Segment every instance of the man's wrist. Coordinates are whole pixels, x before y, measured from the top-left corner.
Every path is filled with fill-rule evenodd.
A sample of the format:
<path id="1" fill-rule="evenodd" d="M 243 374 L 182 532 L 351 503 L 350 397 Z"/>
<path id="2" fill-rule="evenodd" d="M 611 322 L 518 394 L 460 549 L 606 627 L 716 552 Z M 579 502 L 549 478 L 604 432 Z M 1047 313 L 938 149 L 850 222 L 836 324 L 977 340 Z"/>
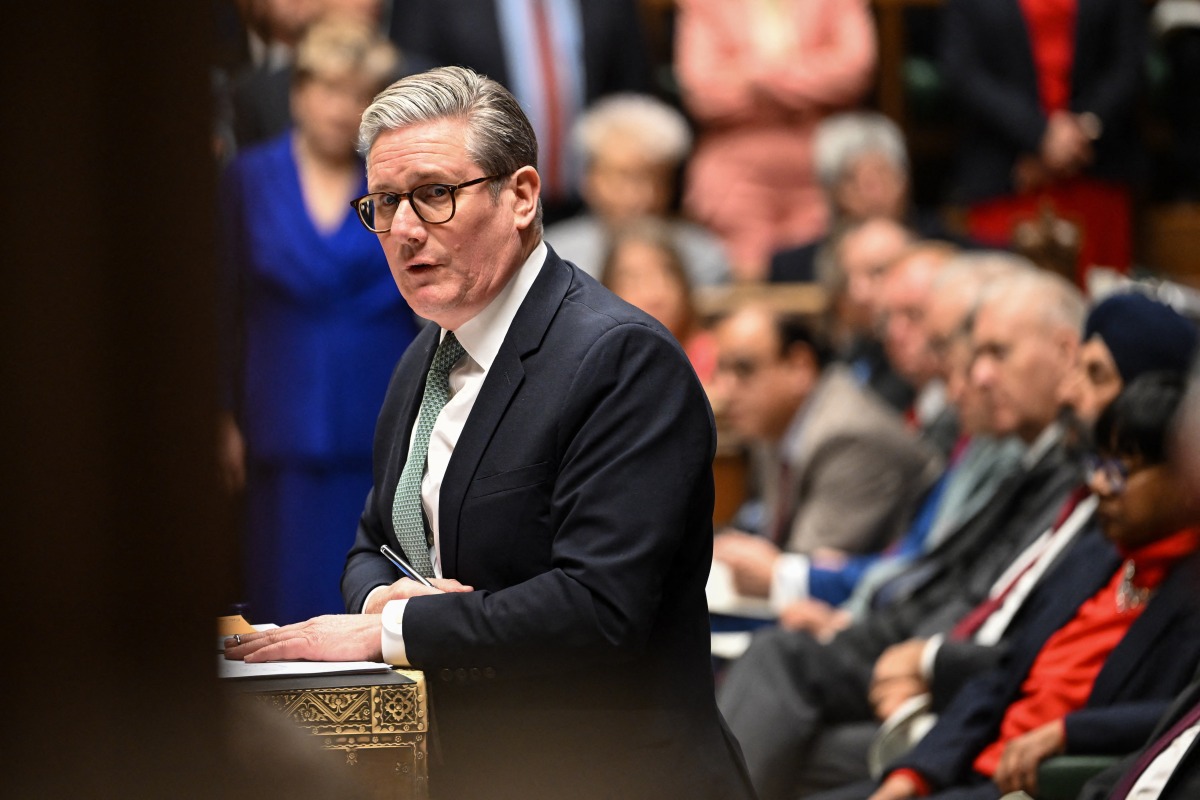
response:
<path id="1" fill-rule="evenodd" d="M 379 592 L 387 587 L 387 584 L 382 584 L 371 589 L 364 600 L 360 613 L 380 613 L 383 607 L 372 607 L 372 600 L 377 596 Z"/>

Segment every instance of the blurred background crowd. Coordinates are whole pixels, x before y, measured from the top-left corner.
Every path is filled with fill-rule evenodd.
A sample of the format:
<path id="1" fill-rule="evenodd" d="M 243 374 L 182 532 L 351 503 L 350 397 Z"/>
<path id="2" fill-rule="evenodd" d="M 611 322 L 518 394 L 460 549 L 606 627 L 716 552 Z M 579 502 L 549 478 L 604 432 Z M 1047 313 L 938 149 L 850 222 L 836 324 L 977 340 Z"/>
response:
<path id="1" fill-rule="evenodd" d="M 1094 300 L 1136 281 L 1193 312 L 1198 306 L 1189 287 L 1200 275 L 1200 17 L 1192 0 L 1087 2 L 918 0 L 217 0 L 212 149 L 218 171 L 223 373 L 219 451 L 224 483 L 245 505 L 244 601 L 249 615 L 282 623 L 337 609 L 341 556 L 370 483 L 371 428 L 391 368 L 419 325 L 396 293 L 379 249 L 349 212 L 349 200 L 366 191 L 354 140 L 358 115 L 376 91 L 399 76 L 443 64 L 466 64 L 513 89 L 539 133 L 548 243 L 566 258 L 660 321 L 682 341 L 710 395 L 723 433 L 717 522 L 732 522 L 762 490 L 745 458 L 746 437 L 726 417 L 730 392 L 719 386 L 717 320 L 751 301 L 811 321 L 821 355 L 913 429 L 947 416 L 944 384 L 919 332 L 936 272 L 965 253 L 1006 252 L 1066 279 Z M 938 448 L 944 457 L 954 445 L 954 429 L 944 426 Z"/>
<path id="2" fill-rule="evenodd" d="M 392 79 L 438 65 L 463 64 L 498 79 L 515 93 L 538 133 L 547 243 L 566 259 L 656 319 L 680 341 L 708 393 L 718 425 L 716 534 L 709 592 L 720 703 L 761 797 L 895 800 L 929 794 L 989 800 L 1011 790 L 1038 791 L 1040 765 L 1062 754 L 1115 759 L 1140 747 L 1200 666 L 1200 501 L 1182 476 L 1172 432 L 1196 349 L 1200 299 L 1200 4 L 1190 0 L 604 0 L 240 0 L 217 4 L 221 47 L 213 72 L 223 382 L 218 451 L 222 480 L 242 511 L 239 610 L 253 621 L 285 623 L 342 610 L 338 578 L 371 480 L 372 425 L 394 364 L 423 322 L 403 304 L 376 241 L 354 218 L 349 201 L 367 191 L 355 133 L 363 108 Z M 1099 794 L 1130 770 L 1117 765 Z"/>

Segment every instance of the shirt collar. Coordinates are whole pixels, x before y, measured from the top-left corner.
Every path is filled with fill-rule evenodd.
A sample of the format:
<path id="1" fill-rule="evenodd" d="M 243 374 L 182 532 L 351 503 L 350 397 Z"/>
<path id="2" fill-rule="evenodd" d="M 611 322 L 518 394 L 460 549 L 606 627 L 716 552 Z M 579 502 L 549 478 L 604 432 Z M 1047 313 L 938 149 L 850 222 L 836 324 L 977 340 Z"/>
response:
<path id="1" fill-rule="evenodd" d="M 1045 428 L 1028 448 L 1022 456 L 1022 466 L 1027 470 L 1031 469 L 1039 463 L 1042 459 L 1059 441 L 1062 436 L 1063 430 L 1061 423 L 1055 422 Z"/>
<path id="2" fill-rule="evenodd" d="M 456 337 L 470 358 L 488 372 L 520 307 L 541 270 L 548 253 L 548 249 L 543 240 L 537 245 L 522 265 L 496 297 L 474 317 L 461 325 L 455 331 Z"/>

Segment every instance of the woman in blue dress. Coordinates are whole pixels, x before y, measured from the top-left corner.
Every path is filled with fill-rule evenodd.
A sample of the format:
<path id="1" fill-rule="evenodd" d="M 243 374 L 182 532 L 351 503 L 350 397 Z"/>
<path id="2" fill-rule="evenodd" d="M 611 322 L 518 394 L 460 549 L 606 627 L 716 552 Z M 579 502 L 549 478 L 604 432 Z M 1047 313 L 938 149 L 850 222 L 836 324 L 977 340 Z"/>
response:
<path id="1" fill-rule="evenodd" d="M 294 128 L 281 137 L 240 153 L 227 169 L 221 187 L 222 266 L 225 280 L 226 408 L 222 416 L 220 450 L 222 469 L 231 487 L 245 486 L 246 530 L 243 538 L 242 595 L 251 621 L 285 623 L 343 610 L 339 589 L 340 575 L 371 481 L 371 449 L 374 423 L 392 368 L 417 331 L 417 322 L 394 285 L 378 241 L 357 222 L 349 201 L 366 192 L 364 167 L 354 149 L 361 112 L 395 74 L 399 55 L 380 35 L 355 21 L 329 19 L 316 23 L 297 47 L 291 93 Z"/>

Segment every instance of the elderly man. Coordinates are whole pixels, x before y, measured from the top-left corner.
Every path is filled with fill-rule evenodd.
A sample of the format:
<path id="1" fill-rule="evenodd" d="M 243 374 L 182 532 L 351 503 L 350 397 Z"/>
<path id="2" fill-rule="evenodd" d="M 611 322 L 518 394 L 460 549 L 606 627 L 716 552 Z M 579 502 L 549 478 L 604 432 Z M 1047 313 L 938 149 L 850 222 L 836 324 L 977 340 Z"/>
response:
<path id="1" fill-rule="evenodd" d="M 912 386 L 898 374 L 888 360 L 881 339 L 884 325 L 883 286 L 891 267 L 914 243 L 913 233 L 898 222 L 886 217 L 872 217 L 852 224 L 837 234 L 830 243 L 829 254 L 822 259 L 822 281 L 830 295 L 831 324 L 830 333 L 838 357 L 849 365 L 858 383 L 869 387 L 902 413 L 909 407 L 915 395 Z"/>
<path id="2" fill-rule="evenodd" d="M 905 526 L 913 508 L 940 471 L 940 459 L 907 429 L 898 415 L 852 379 L 844 367 L 828 364 L 827 350 L 806 324 L 755 305 L 737 310 L 717 325 L 718 365 L 714 394 L 732 430 L 753 444 L 763 516 L 757 535 L 734 530 L 718 535 L 714 557 L 730 566 L 736 587 L 744 594 L 769 597 L 778 608 L 807 593 L 809 565 L 877 551 L 890 543 Z"/>
<path id="3" fill-rule="evenodd" d="M 935 280 L 955 254 L 954 248 L 946 243 L 927 241 L 911 246 L 890 266 L 881 288 L 881 300 L 884 348 L 888 361 L 897 374 L 913 388 L 915 397 L 905 416 L 909 423 L 944 456 L 949 455 L 958 437 L 958 427 L 954 412 L 947 402 L 940 361 L 930 345 L 925 316 L 933 298 Z"/>
<path id="4" fill-rule="evenodd" d="M 949 637 L 913 640 L 890 648 L 876 663 L 871 698 L 881 719 L 889 717 L 906 699 L 931 690 L 934 708 L 942 708 L 969 678 L 994 665 L 1004 651 L 998 645 L 1014 634 L 1019 611 L 1030 594 L 1058 561 L 1072 557 L 1074 542 L 1095 525 L 1096 498 L 1086 497 L 1081 488 L 1053 526 L 1029 545 L 993 585 L 984 601 L 956 624 Z M 1185 372 L 1197 347 L 1197 328 L 1171 307 L 1140 294 L 1119 294 L 1100 302 L 1089 314 L 1083 329 L 1084 342 L 1075 366 L 1059 387 L 1059 399 L 1080 424 L 1090 430 L 1104 409 L 1133 380 L 1149 371 Z"/>
<path id="5" fill-rule="evenodd" d="M 990 502 L 960 524 L 940 545 L 922 556 L 887 586 L 891 601 L 823 643 L 805 632 L 769 630 L 757 635 L 749 650 L 728 671 L 718 700 L 742 746 L 761 798 L 790 797 L 845 782 L 847 765 L 833 761 L 829 741 L 839 727 L 874 719 L 868 691 L 875 659 L 889 646 L 916 636 L 944 632 L 980 600 L 1017 551 L 1047 528 L 1077 478 L 1076 468 L 1066 460 L 1058 424 L 1057 386 L 1075 360 L 1084 306 L 1077 290 L 1055 275 L 1023 271 L 991 284 L 978 311 L 972 333 L 975 355 L 971 378 L 991 410 L 993 433 L 1017 435 L 1029 445 L 1020 469 L 999 488 Z"/>
<path id="6" fill-rule="evenodd" d="M 432 320 L 398 364 L 376 427 L 375 477 L 342 578 L 348 616 L 330 616 L 227 642 L 227 656 L 254 661 L 294 658 L 335 660 L 380 659 L 425 670 L 430 677 L 433 793 L 446 798 L 750 797 L 737 749 L 714 706 L 704 588 L 710 563 L 714 428 L 702 388 L 670 333 L 555 256 L 541 241 L 536 139 L 521 109 L 503 86 L 463 68 L 443 68 L 396 82 L 365 111 L 360 131 L 371 192 L 354 203 L 365 226 L 377 233 L 400 291 L 417 314 Z M 401 552 L 432 586 L 405 577 L 379 552 L 383 544 Z"/>

